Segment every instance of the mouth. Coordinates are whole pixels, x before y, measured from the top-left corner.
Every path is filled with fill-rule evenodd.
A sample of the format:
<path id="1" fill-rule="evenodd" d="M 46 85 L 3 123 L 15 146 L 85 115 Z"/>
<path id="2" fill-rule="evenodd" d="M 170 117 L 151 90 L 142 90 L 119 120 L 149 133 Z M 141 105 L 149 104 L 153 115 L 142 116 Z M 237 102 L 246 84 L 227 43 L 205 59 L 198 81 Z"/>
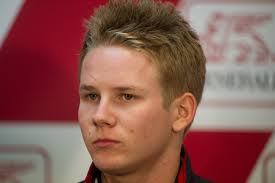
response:
<path id="1" fill-rule="evenodd" d="M 119 141 L 111 139 L 104 138 L 100 139 L 100 138 L 96 140 L 93 142 L 93 145 L 95 145 L 95 147 L 100 148 L 104 148 L 111 147 L 115 145 L 120 143 Z"/>

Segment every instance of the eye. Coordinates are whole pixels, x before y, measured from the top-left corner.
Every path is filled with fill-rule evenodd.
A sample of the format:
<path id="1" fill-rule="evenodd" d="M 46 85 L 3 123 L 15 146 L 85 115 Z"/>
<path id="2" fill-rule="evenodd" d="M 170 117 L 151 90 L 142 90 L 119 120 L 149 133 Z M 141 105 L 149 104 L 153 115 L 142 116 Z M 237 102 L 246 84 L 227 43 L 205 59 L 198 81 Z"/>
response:
<path id="1" fill-rule="evenodd" d="M 94 93 L 90 93 L 92 94 L 88 94 L 87 97 L 89 100 L 96 101 L 98 98 L 99 97 L 98 94 Z"/>
<path id="2" fill-rule="evenodd" d="M 122 95 L 122 99 L 127 101 L 132 100 L 136 97 L 134 95 L 125 93 L 125 94 Z"/>

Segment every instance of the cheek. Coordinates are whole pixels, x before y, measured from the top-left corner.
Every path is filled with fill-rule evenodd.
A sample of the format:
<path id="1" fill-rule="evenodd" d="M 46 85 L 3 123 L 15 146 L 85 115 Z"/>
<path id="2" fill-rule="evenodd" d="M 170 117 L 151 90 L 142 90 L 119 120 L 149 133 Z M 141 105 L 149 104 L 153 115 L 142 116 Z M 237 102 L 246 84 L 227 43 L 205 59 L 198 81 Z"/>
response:
<path id="1" fill-rule="evenodd" d="M 87 107 L 85 104 L 82 104 L 80 103 L 78 111 L 78 120 L 82 134 L 85 141 L 86 141 L 87 137 L 88 139 L 90 128 L 90 122 L 91 120 L 88 108 Z"/>
<path id="2" fill-rule="evenodd" d="M 154 140 L 155 137 L 158 138 L 164 133 L 168 130 L 168 125 L 166 120 L 166 116 L 165 116 L 163 111 L 152 107 L 148 108 L 143 107 L 142 109 L 138 110 L 133 113 L 130 114 L 132 115 L 126 114 L 132 118 L 126 120 L 129 126 L 129 131 L 130 135 L 133 135 L 136 141 L 138 140 L 149 141 Z"/>
<path id="3" fill-rule="evenodd" d="M 82 102 L 80 102 L 78 112 L 78 120 L 81 126 L 84 125 L 90 121 L 91 121 L 92 117 L 92 108 L 88 105 Z"/>

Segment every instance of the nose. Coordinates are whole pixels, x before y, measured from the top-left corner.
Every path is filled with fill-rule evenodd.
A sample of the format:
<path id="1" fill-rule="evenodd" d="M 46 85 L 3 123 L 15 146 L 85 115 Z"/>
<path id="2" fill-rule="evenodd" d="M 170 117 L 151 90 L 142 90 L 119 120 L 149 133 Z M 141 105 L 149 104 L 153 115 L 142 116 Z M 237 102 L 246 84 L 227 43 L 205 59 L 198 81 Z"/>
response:
<path id="1" fill-rule="evenodd" d="M 95 111 L 95 112 L 92 117 L 92 121 L 95 126 L 100 127 L 112 127 L 116 125 L 116 120 L 113 113 L 111 104 L 106 100 L 101 100 L 98 105 Z"/>

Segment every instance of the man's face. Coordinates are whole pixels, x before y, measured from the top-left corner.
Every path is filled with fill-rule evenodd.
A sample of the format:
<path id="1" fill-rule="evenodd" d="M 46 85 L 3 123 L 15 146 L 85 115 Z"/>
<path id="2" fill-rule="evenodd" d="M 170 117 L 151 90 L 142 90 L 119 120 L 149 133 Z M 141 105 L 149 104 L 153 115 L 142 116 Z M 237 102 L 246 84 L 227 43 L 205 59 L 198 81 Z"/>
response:
<path id="1" fill-rule="evenodd" d="M 164 155 L 171 144 L 172 138 L 172 114 L 168 110 L 163 108 L 163 100 L 162 96 L 156 68 L 143 53 L 121 47 L 109 46 L 102 46 L 94 49 L 87 54 L 84 60 L 80 77 L 80 103 L 78 117 L 83 137 L 87 148 L 96 166 L 104 172 L 121 174 L 130 172 L 150 165 L 159 158 Z"/>

